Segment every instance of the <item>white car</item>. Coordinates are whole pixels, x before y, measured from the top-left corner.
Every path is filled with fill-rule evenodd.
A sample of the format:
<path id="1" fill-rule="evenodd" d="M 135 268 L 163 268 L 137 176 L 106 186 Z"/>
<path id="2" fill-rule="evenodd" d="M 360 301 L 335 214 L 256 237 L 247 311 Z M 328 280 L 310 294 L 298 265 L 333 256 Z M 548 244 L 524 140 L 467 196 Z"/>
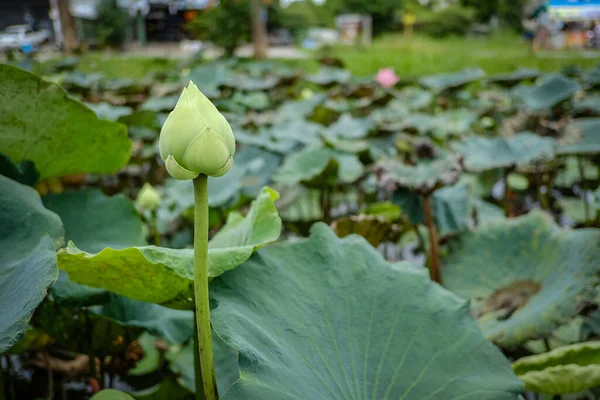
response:
<path id="1" fill-rule="evenodd" d="M 29 46 L 34 48 L 46 42 L 50 37 L 50 32 L 46 30 L 35 31 L 28 25 L 15 25 L 7 27 L 4 31 L 0 33 L 0 49 L 20 49 Z"/>

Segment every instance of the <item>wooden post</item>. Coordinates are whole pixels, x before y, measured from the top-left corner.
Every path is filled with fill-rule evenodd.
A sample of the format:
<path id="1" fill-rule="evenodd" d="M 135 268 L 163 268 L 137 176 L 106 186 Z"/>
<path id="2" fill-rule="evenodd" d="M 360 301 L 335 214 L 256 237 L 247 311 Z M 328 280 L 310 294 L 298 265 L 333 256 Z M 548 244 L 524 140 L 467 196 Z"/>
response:
<path id="1" fill-rule="evenodd" d="M 69 0 L 56 0 L 59 16 L 62 34 L 63 42 L 63 51 L 66 53 L 71 53 L 76 50 L 79 45 L 79 42 L 76 31 L 75 23 L 69 9 Z"/>
<path id="2" fill-rule="evenodd" d="M 251 0 L 251 6 L 252 32 L 254 51 L 254 59 L 264 59 L 267 55 L 267 45 L 268 47 L 267 39 L 266 22 L 263 13 L 264 11 L 260 0 Z"/>

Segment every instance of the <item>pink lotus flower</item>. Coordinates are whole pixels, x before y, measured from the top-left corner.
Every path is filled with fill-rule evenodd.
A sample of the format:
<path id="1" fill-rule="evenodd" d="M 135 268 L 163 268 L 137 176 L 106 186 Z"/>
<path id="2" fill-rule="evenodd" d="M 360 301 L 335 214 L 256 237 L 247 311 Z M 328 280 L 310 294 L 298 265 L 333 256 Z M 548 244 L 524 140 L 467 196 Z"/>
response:
<path id="1" fill-rule="evenodd" d="M 376 82 L 385 88 L 389 88 L 394 86 L 399 80 L 393 69 L 389 68 L 383 68 L 378 71 L 376 78 Z"/>

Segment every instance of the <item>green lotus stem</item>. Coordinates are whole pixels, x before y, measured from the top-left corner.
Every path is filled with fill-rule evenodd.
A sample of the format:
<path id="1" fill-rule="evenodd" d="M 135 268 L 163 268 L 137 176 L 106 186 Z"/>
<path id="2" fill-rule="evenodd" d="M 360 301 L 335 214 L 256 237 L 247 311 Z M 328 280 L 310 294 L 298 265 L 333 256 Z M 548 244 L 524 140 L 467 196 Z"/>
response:
<path id="1" fill-rule="evenodd" d="M 587 197 L 587 186 L 585 176 L 585 171 L 583 163 L 583 158 L 580 156 L 578 156 L 578 167 L 580 176 L 581 184 L 581 188 L 583 192 L 584 212 L 585 220 L 586 224 L 590 219 L 590 209 Z"/>
<path id="2" fill-rule="evenodd" d="M 203 393 L 196 393 L 196 400 L 218 400 L 212 348 L 209 301 L 208 280 L 208 221 L 209 217 L 208 198 L 208 182 L 206 174 L 201 174 L 193 180 L 194 190 L 194 284 L 196 319 L 196 338 L 198 345 L 198 351 L 200 371 L 195 370 L 196 380 L 202 381 Z"/>
<path id="3" fill-rule="evenodd" d="M 432 194 L 428 193 L 423 196 L 423 204 L 424 218 L 428 229 L 429 235 L 430 246 L 429 263 L 428 262 L 431 279 L 435 282 L 441 283 L 441 278 L 439 258 L 439 247 L 437 231 L 433 217 L 432 206 Z"/>

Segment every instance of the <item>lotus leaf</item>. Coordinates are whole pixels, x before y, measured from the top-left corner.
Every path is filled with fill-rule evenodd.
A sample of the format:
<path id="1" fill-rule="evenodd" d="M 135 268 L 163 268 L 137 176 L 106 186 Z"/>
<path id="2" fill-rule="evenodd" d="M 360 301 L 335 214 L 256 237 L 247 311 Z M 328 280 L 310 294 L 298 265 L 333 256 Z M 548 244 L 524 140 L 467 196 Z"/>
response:
<path id="1" fill-rule="evenodd" d="M 382 170 L 381 183 L 385 188 L 394 190 L 399 187 L 404 187 L 423 194 L 428 194 L 444 186 L 452 185 L 457 182 L 462 171 L 461 160 L 452 156 L 431 160 L 423 161 L 414 166 L 404 164 L 395 160 L 384 161 L 379 164 L 379 168 Z"/>
<path id="2" fill-rule="evenodd" d="M 123 106 L 114 106 L 107 102 L 102 102 L 93 104 L 91 103 L 86 103 L 87 106 L 93 110 L 96 114 L 98 118 L 102 119 L 106 119 L 116 121 L 120 118 L 131 114 L 133 111 L 131 107 Z"/>
<path id="3" fill-rule="evenodd" d="M 555 328 L 576 315 L 582 302 L 593 296 L 593 287 L 596 281 L 597 260 L 600 256 L 600 231 L 595 229 L 572 230 L 559 228 L 548 215 L 535 210 L 525 216 L 510 220 L 491 220 L 478 230 L 465 233 L 453 245 L 442 269 L 443 284 L 457 294 L 471 300 L 473 313 L 477 318 L 486 337 L 504 348 L 514 348 L 529 340 L 550 334 Z"/>
<path id="4" fill-rule="evenodd" d="M 407 87 L 400 92 L 396 97 L 401 103 L 406 105 L 409 109 L 415 111 L 424 109 L 430 106 L 434 99 L 433 94 L 429 91 L 425 90 L 415 87 Z"/>
<path id="5" fill-rule="evenodd" d="M 364 171 L 364 167 L 356 155 L 344 153 L 331 149 L 319 147 L 312 147 L 291 155 L 285 159 L 283 164 L 273 178 L 275 182 L 289 186 L 300 183 L 310 186 L 331 185 L 335 185 L 341 182 L 345 184 L 353 183 L 361 177 Z"/>
<path id="6" fill-rule="evenodd" d="M 485 72 L 478 68 L 473 69 L 466 69 L 462 71 L 454 73 L 449 73 L 434 75 L 422 78 L 420 82 L 423 86 L 436 91 L 443 91 L 451 89 L 457 89 L 476 81 L 479 80 L 485 76 Z"/>
<path id="7" fill-rule="evenodd" d="M 441 188 L 433 193 L 432 198 L 432 208 L 435 222 L 439 235 L 443 237 L 450 235 L 455 234 L 467 229 L 471 226 L 471 216 L 476 205 L 473 200 L 466 185 L 460 183 L 455 185 Z M 392 194 L 392 201 L 399 206 L 412 224 L 424 224 L 423 207 L 421 196 L 402 188 Z"/>
<path id="8" fill-rule="evenodd" d="M 225 343 L 221 337 L 213 331 L 212 335 L 215 369 L 217 380 L 217 385 L 220 393 L 224 393 L 239 379 L 238 360 L 238 352 L 234 349 Z M 193 341 L 187 345 L 167 354 L 167 357 L 170 362 L 169 366 L 172 372 L 178 375 L 178 380 L 180 384 L 191 392 L 195 392 L 194 353 Z"/>
<path id="9" fill-rule="evenodd" d="M 526 107 L 533 111 L 543 111 L 548 110 L 573 96 L 577 91 L 581 90 L 580 85 L 575 81 L 559 74 L 550 74 L 544 78 L 539 85 L 529 88 L 522 93 L 522 99 Z"/>
<path id="10" fill-rule="evenodd" d="M 110 198 L 97 189 L 88 189 L 83 191 L 68 191 L 58 194 L 44 196 L 43 201 L 45 206 L 59 215 L 63 222 L 65 229 L 65 239 L 76 243 L 79 248 L 88 252 L 98 252 L 107 247 L 115 249 L 146 244 L 142 228 L 142 222 L 131 201 L 122 195 L 117 195 Z M 61 271 L 59 278 L 51 290 L 54 300 L 64 305 L 73 306 L 86 306 L 105 303 L 108 299 L 108 294 L 105 290 L 92 288 L 71 282 L 65 272 Z"/>
<path id="11" fill-rule="evenodd" d="M 109 91 L 114 92 L 121 95 L 142 94 L 146 93 L 149 89 L 149 83 L 142 81 L 138 81 L 134 79 L 130 78 L 113 78 L 106 80 L 102 81 L 101 88 L 104 91 Z"/>
<path id="12" fill-rule="evenodd" d="M 330 67 L 322 67 L 316 74 L 310 75 L 306 78 L 308 81 L 322 86 L 327 86 L 332 85 L 337 83 L 342 84 L 347 83 L 350 79 L 351 75 L 349 71 L 343 69 Z"/>
<path id="13" fill-rule="evenodd" d="M 593 94 L 591 95 L 587 95 L 582 99 L 577 99 L 573 101 L 573 105 L 575 109 L 575 113 L 579 115 L 582 114 L 589 116 L 600 116 L 600 95 Z"/>
<path id="14" fill-rule="evenodd" d="M 558 348 L 546 353 L 521 358 L 513 364 L 513 370 L 521 380 L 525 382 L 527 391 L 556 395 L 574 393 L 600 385 L 600 342 L 584 342 Z"/>
<path id="15" fill-rule="evenodd" d="M 218 306 L 211 312 L 214 329 L 226 342 L 239 351 L 240 379 L 223 395 L 222 399 L 242 399 L 253 400 L 374 398 L 379 399 L 418 399 L 453 398 L 487 400 L 515 399 L 523 388 L 500 352 L 483 337 L 478 326 L 469 314 L 467 303 L 431 282 L 428 277 L 412 267 L 390 264 L 362 238 L 353 235 L 341 240 L 324 224 L 313 225 L 310 238 L 293 243 L 277 244 L 263 248 L 241 267 L 212 281 L 211 294 Z M 456 360 L 456 354 L 461 354 L 460 364 Z"/>
<path id="16" fill-rule="evenodd" d="M 557 153 L 563 155 L 592 155 L 600 153 L 600 118 L 581 118 L 574 121 L 583 129 L 583 137 L 575 143 L 560 147 L 557 149 Z"/>
<path id="17" fill-rule="evenodd" d="M 270 101 L 268 95 L 265 93 L 256 91 L 245 94 L 240 93 L 242 92 L 236 92 L 233 97 L 232 100 L 236 102 L 246 108 L 257 111 L 261 111 L 265 110 L 270 107 Z"/>
<path id="18" fill-rule="evenodd" d="M 118 123 L 98 119 L 93 111 L 70 97 L 61 88 L 25 71 L 3 64 L 0 68 L 0 96 L 2 103 L 0 114 L 0 151 L 6 154 L 15 162 L 26 160 L 34 162 L 43 179 L 78 173 L 113 173 L 126 165 L 130 157 L 131 143 L 127 137 L 126 127 Z"/>
<path id="19" fill-rule="evenodd" d="M 0 354 L 12 346 L 26 331 L 33 312 L 45 296 L 47 291 L 59 275 L 56 262 L 56 247 L 62 243 L 64 232 L 61 220 L 56 214 L 44 208 L 39 196 L 35 190 L 0 175 L 0 249 L 0 311 Z"/>
<path id="20" fill-rule="evenodd" d="M 177 250 L 153 246 L 131 247 L 118 250 L 107 248 L 96 254 L 91 254 L 80 250 L 71 242 L 68 247 L 60 251 L 58 258 L 60 268 L 68 273 L 72 281 L 94 287 L 99 287 L 133 299 L 159 304 L 174 308 L 190 308 L 193 304 L 193 251 L 189 249 Z M 248 259 L 255 249 L 278 239 L 281 228 L 281 222 L 274 204 L 279 195 L 270 189 L 266 188 L 259 194 L 245 218 L 237 213 L 230 213 L 227 224 L 215 238 L 216 242 L 209 245 L 209 276 L 214 277 L 236 267 Z"/>
<path id="21" fill-rule="evenodd" d="M 355 118 L 348 114 L 343 114 L 334 124 L 329 127 L 328 132 L 331 135 L 335 137 L 349 139 L 360 139 L 366 137 L 375 127 L 375 121 L 369 118 Z"/>
<path id="22" fill-rule="evenodd" d="M 488 78 L 488 82 L 495 83 L 505 86 L 512 86 L 524 81 L 537 79 L 541 74 L 539 71 L 534 69 L 521 67 L 513 72 L 500 74 L 495 75 Z"/>
<path id="23" fill-rule="evenodd" d="M 330 226 L 336 234 L 342 238 L 352 234 L 356 234 L 365 238 L 372 246 L 377 247 L 382 243 L 387 242 L 392 242 L 394 243 L 398 241 L 402 232 L 397 224 L 391 223 L 380 217 L 369 215 L 360 215 L 356 216 L 350 216 L 335 220 Z"/>
<path id="24" fill-rule="evenodd" d="M 98 189 L 88 189 L 81 191 L 66 191 L 59 194 L 47 195 L 42 198 L 45 207 L 59 215 L 63 222 L 66 232 L 65 241 L 73 241 L 79 248 L 89 252 L 98 252 L 107 247 L 117 249 L 132 246 L 137 246 L 146 244 L 143 232 L 141 219 L 130 200 L 121 194 L 109 197 L 105 195 Z"/>
<path id="25" fill-rule="evenodd" d="M 225 83 L 227 79 L 228 73 L 227 67 L 223 64 L 211 63 L 198 66 L 192 69 L 189 76 L 184 83 L 186 86 L 189 80 L 193 81 L 204 94 L 209 97 L 215 97 L 219 92 L 219 87 Z"/>
<path id="26" fill-rule="evenodd" d="M 179 95 L 172 95 L 168 96 L 153 98 L 149 99 L 141 105 L 140 110 L 146 111 L 159 112 L 163 111 L 167 112 L 173 110 L 178 100 Z"/>
<path id="27" fill-rule="evenodd" d="M 554 149 L 555 141 L 550 138 L 543 138 L 531 133 L 523 133 L 507 138 L 486 138 L 478 136 L 474 136 L 456 144 L 454 149 L 464 156 L 464 163 L 466 170 L 473 172 L 481 172 L 496 168 L 511 168 L 525 165 L 537 162 L 551 160 L 554 156 Z"/>

